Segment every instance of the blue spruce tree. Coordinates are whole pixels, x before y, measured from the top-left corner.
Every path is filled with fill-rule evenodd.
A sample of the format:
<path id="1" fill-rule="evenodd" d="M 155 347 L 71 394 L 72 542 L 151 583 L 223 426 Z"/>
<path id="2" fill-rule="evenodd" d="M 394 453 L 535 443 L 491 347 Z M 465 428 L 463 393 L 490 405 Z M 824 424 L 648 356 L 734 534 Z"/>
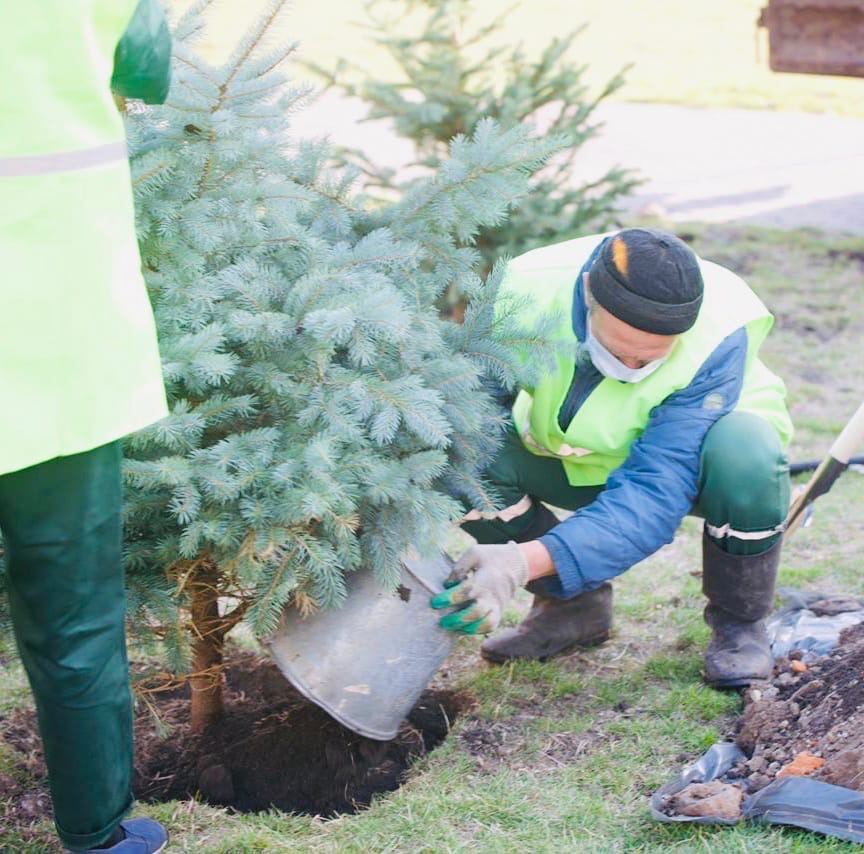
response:
<path id="1" fill-rule="evenodd" d="M 394 72 L 385 80 L 376 72 L 353 68 L 342 58 L 332 70 L 313 63 L 311 67 L 331 85 L 366 102 L 369 119 L 388 119 L 399 136 L 413 144 L 416 160 L 400 174 L 387 163 L 377 162 L 373 152 L 346 151 L 347 158 L 360 164 L 369 190 L 388 198 L 410 186 L 411 176 L 423 170 L 436 169 L 448 157 L 450 141 L 459 134 L 472 135 L 480 122 L 491 117 L 504 129 L 532 123 L 566 142 L 553 157 L 537 166 L 530 179 L 529 193 L 506 221 L 478 224 L 473 242 L 490 268 L 503 253 L 514 257 L 539 246 L 606 228 L 615 221 L 619 202 L 640 183 L 632 172 L 617 167 L 590 181 L 578 177 L 581 146 L 600 131 L 595 109 L 625 84 L 623 70 L 592 94 L 585 80 L 587 67 L 577 62 L 577 42 L 586 26 L 556 36 L 532 61 L 522 47 L 501 38 L 506 11 L 489 19 L 488 7 L 473 0 L 369 0 L 365 5 L 371 38 L 392 61 Z M 579 10 L 562 9 L 567 27 Z"/>
<path id="2" fill-rule="evenodd" d="M 529 175 L 561 145 L 558 139 L 537 140 L 519 126 L 504 130 L 492 120 L 480 121 L 470 137 L 456 137 L 439 169 L 388 206 L 373 207 L 352 188 L 356 175 L 332 168 L 325 142 L 292 138 L 289 120 L 309 92 L 287 81 L 281 69 L 293 46 L 266 49 L 266 36 L 287 2 L 276 0 L 221 66 L 209 65 L 191 49 L 211 2 L 198 2 L 176 25 L 175 83 L 165 107 L 130 106 L 128 114 L 142 258 L 157 321 L 171 415 L 126 441 L 127 551 L 131 623 L 143 637 L 165 642 L 173 671 L 191 673 L 193 730 L 203 730 L 222 712 L 222 658 L 225 635 L 242 620 L 260 637 L 272 631 L 287 603 L 304 610 L 338 606 L 346 596 L 345 573 L 368 567 L 387 586 L 396 585 L 401 557 L 411 549 L 431 554 L 467 505 L 488 509 L 496 502 L 478 475 L 497 443 L 503 418 L 490 390 L 524 381 L 546 346 L 544 329 L 522 329 L 517 306 L 496 298 L 505 268 L 499 263 L 484 282 L 475 272 L 481 258 L 471 243 L 478 230 L 499 225 L 525 192 Z M 464 323 L 440 319 L 435 301 L 452 286 L 469 301 Z"/>

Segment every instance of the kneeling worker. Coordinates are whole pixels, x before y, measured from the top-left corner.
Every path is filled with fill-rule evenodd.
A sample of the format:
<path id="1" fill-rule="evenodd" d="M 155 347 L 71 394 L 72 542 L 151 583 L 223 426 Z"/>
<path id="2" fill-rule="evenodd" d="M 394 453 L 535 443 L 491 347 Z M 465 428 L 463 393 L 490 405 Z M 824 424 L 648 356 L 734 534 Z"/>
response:
<path id="1" fill-rule="evenodd" d="M 527 584 L 535 599 L 523 623 L 483 642 L 481 654 L 494 663 L 519 658 L 546 659 L 577 645 L 600 643 L 608 637 L 612 623 L 612 579 L 671 541 L 687 513 L 703 517 L 703 590 L 708 600 L 704 618 L 714 632 L 705 657 L 706 682 L 717 687 L 740 686 L 770 676 L 773 662 L 763 620 L 771 610 L 781 546 L 782 523 L 789 504 L 789 477 L 784 452 L 792 433 L 783 384 L 757 357 L 774 319 L 743 279 L 721 266 L 701 259 L 674 234 L 636 227 L 609 235 L 584 237 L 528 252 L 510 263 L 503 291 L 528 297 L 538 313 L 551 312 L 560 319 L 559 335 L 573 346 L 535 386 L 519 391 L 507 440 L 486 473 L 506 507 L 494 515 L 470 512 L 462 527 L 479 541 L 455 565 L 452 587 L 432 600 L 433 608 L 460 607 L 440 620 L 444 628 L 470 634 L 494 631 L 514 591 Z M 561 522 L 542 502 L 577 512 Z"/>

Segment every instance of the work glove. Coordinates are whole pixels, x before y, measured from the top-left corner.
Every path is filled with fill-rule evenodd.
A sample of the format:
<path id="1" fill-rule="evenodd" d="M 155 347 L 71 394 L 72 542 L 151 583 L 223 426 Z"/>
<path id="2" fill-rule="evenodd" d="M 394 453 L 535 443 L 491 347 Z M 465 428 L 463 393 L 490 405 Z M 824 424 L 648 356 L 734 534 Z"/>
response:
<path id="1" fill-rule="evenodd" d="M 465 605 L 440 619 L 439 624 L 444 629 L 465 634 L 483 634 L 493 631 L 500 623 L 505 607 L 517 590 L 529 581 L 529 567 L 526 559 L 518 545 L 512 541 L 503 545 L 481 545 L 473 547 L 463 554 L 444 583 L 446 590 L 432 598 L 430 605 L 436 609 Z"/>

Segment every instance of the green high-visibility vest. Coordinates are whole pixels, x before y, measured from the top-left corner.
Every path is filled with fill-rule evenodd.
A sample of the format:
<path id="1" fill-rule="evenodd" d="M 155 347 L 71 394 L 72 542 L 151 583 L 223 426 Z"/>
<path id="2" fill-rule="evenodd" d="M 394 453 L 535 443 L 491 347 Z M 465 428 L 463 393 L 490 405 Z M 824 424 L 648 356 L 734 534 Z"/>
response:
<path id="1" fill-rule="evenodd" d="M 0 88 L 0 451 L 0 475 L 54 458 L 92 449 L 156 421 L 167 413 L 153 318 L 141 273 L 124 128 L 110 89 L 115 49 L 135 9 L 135 0 L 41 0 L 37 3 L 0 3 L 0 29 L 15 36 L 7 43 L 5 82 Z"/>
<path id="2" fill-rule="evenodd" d="M 551 313 L 558 318 L 557 334 L 563 345 L 556 369 L 544 375 L 533 389 L 521 389 L 513 408 L 514 423 L 527 449 L 536 454 L 561 458 L 570 484 L 577 486 L 604 484 L 610 473 L 624 462 L 632 444 L 643 433 L 653 408 L 675 392 L 687 387 L 708 357 L 728 335 L 745 325 L 748 343 L 743 389 L 735 409 L 760 415 L 775 427 L 785 445 L 791 439 L 792 425 L 785 404 L 785 384 L 758 359 L 757 352 L 773 324 L 773 316 L 741 278 L 717 264 L 699 259 L 705 287 L 703 302 L 695 325 L 679 337 L 669 357 L 655 372 L 637 383 L 624 383 L 604 378 L 586 399 L 565 431 L 558 426 L 558 414 L 570 387 L 576 363 L 574 355 L 578 341 L 571 324 L 574 287 L 578 273 L 604 235 L 592 235 L 528 252 L 509 263 L 501 294 L 524 299 L 536 315 Z M 708 396 L 705 405 L 722 407 L 723 403 Z"/>

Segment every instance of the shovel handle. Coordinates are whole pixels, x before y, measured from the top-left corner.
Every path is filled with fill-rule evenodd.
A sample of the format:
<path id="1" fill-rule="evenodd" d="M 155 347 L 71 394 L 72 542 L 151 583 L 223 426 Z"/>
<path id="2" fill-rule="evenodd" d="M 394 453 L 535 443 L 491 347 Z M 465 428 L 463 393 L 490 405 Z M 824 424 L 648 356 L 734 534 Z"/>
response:
<path id="1" fill-rule="evenodd" d="M 803 491 L 793 503 L 784 523 L 784 543 L 797 529 L 804 518 L 804 509 L 818 497 L 828 492 L 838 478 L 848 466 L 854 452 L 864 444 L 864 403 L 862 403 L 848 422 L 830 448 L 829 453 L 821 462 Z"/>
<path id="2" fill-rule="evenodd" d="M 836 460 L 847 465 L 852 456 L 860 447 L 864 446 L 864 403 L 862 403 L 842 431 L 831 447 L 829 454 Z"/>

